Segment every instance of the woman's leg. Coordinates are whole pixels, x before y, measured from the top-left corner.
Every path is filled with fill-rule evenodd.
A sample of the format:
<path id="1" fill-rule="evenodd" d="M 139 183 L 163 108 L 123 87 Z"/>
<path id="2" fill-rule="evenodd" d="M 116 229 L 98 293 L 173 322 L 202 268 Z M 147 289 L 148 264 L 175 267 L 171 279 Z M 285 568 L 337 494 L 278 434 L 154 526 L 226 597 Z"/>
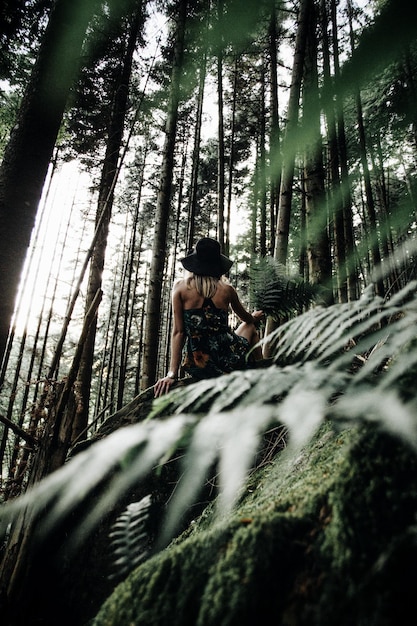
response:
<path id="1" fill-rule="evenodd" d="M 234 333 L 247 339 L 251 349 L 259 342 L 259 335 L 255 324 L 245 323 L 247 322 L 242 322 Z M 262 347 L 258 346 L 250 353 L 256 361 L 262 359 Z"/>

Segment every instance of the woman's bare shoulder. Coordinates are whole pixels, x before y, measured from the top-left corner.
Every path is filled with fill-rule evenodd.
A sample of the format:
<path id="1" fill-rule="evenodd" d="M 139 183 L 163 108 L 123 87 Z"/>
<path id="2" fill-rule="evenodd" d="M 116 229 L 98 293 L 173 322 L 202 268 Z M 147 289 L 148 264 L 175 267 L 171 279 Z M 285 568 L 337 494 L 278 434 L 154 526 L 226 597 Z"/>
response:
<path id="1" fill-rule="evenodd" d="M 187 287 L 186 280 L 183 278 L 176 280 L 174 284 L 173 285 L 173 291 L 179 290 L 177 291 L 179 291 Z"/>
<path id="2" fill-rule="evenodd" d="M 226 307 L 234 302 L 236 297 L 236 292 L 233 286 L 226 282 L 220 282 L 218 286 L 217 294 L 218 298 L 222 301 L 224 307 Z"/>
<path id="3" fill-rule="evenodd" d="M 237 293 L 235 289 L 230 283 L 225 282 L 221 284 L 224 290 L 224 293 L 228 295 L 230 299 L 236 297 Z"/>

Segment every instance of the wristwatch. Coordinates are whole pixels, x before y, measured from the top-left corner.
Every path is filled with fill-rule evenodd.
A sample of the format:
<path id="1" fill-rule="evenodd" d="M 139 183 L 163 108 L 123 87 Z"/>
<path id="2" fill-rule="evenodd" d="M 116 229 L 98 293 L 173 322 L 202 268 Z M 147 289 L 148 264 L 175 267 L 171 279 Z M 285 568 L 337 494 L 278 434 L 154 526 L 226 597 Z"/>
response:
<path id="1" fill-rule="evenodd" d="M 170 372 L 169 370 L 166 376 L 167 376 L 167 377 L 175 380 L 177 377 L 174 371 L 170 370 Z"/>

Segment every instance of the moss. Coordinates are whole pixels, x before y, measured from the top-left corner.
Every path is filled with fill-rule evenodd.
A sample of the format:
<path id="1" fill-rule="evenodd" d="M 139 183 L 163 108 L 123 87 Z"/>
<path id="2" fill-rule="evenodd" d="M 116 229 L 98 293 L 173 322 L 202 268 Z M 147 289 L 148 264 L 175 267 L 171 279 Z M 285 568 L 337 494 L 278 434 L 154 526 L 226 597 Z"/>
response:
<path id="1" fill-rule="evenodd" d="M 412 591 L 416 576 L 412 559 L 408 558 L 409 569 L 402 571 L 399 563 L 404 557 L 417 552 L 413 526 L 417 503 L 417 484 L 416 459 L 406 446 L 369 428 L 359 428 L 336 433 L 326 425 L 311 444 L 295 455 L 289 450 L 279 455 L 274 462 L 252 474 L 238 506 L 228 518 L 217 522 L 208 512 L 168 548 L 139 567 L 110 596 L 93 622 L 94 626 L 156 625 L 161 626 L 219 626 L 259 624 L 308 625 L 339 624 L 337 626 L 408 623 L 404 613 L 399 623 L 393 618 L 402 611 L 401 594 L 406 593 L 409 603 L 415 603 Z M 390 567 L 395 571 L 395 581 L 391 580 Z"/>

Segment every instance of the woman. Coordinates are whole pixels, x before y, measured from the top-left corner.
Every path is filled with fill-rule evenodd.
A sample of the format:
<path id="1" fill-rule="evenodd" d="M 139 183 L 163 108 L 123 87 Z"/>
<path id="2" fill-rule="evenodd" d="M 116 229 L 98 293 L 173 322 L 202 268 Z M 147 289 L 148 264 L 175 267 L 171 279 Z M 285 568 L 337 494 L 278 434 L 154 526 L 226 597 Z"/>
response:
<path id="1" fill-rule="evenodd" d="M 198 241 L 193 252 L 181 260 L 183 267 L 190 273 L 188 277 L 178 281 L 174 286 L 172 294 L 173 322 L 170 368 L 166 376 L 158 380 L 153 390 L 156 397 L 166 394 L 176 380 L 180 366 L 187 372 L 197 379 L 211 378 L 236 369 L 245 368 L 247 354 L 259 339 L 256 327 L 263 315 L 263 311 L 255 311 L 252 315 L 242 306 L 236 291 L 223 277 L 229 270 L 233 262 L 220 252 L 220 243 L 210 238 L 203 238 Z M 235 332 L 228 327 L 228 317 L 229 305 L 242 322 Z M 254 359 L 262 358 L 261 348 L 257 347 L 253 352 Z M 182 350 L 185 346 L 183 363 L 181 363 Z"/>

